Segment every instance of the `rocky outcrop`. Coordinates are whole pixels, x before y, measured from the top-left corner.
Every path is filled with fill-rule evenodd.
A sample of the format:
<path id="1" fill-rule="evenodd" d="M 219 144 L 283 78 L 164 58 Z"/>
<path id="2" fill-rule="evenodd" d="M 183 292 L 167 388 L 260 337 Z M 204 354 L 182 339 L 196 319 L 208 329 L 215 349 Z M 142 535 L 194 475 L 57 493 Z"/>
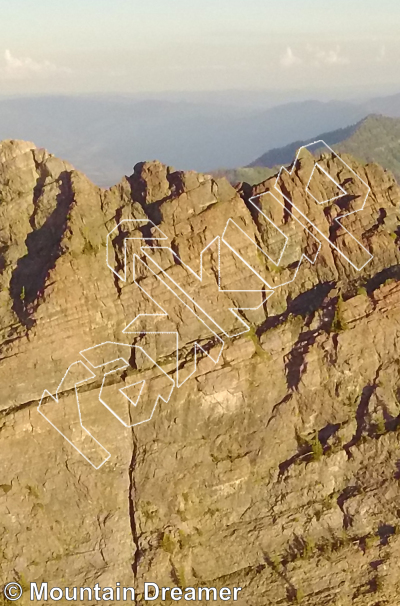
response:
<path id="1" fill-rule="evenodd" d="M 346 162 L 372 190 L 362 212 L 347 216 L 343 224 L 374 257 L 360 272 L 324 240 L 317 256 L 315 229 L 304 230 L 274 187 L 275 179 L 237 191 L 223 179 L 176 171 L 157 162 L 136 165 L 133 175 L 109 190 L 101 190 L 71 166 L 26 142 L 4 142 L 0 147 L 0 461 L 0 584 L 15 579 L 60 585 L 115 586 L 116 581 L 141 588 L 145 579 L 166 586 L 241 586 L 240 604 L 397 604 L 400 578 L 396 561 L 400 550 L 399 463 L 400 376 L 399 372 L 400 312 L 399 257 L 400 191 L 392 176 L 376 165 L 360 166 L 348 156 Z M 173 339 L 143 334 L 148 330 L 179 333 L 179 372 L 193 374 L 166 403 L 160 401 L 151 422 L 126 429 L 99 401 L 102 371 L 78 390 L 84 424 L 113 456 L 97 472 L 36 410 L 45 388 L 54 394 L 64 374 L 82 351 L 106 341 L 141 345 L 171 377 L 176 378 Z M 144 266 L 139 285 L 119 279 L 106 265 L 107 234 L 123 221 L 143 219 L 142 239 L 127 241 L 128 259 L 135 253 L 146 262 L 141 247 L 151 244 L 150 257 L 177 283 L 201 299 L 202 309 L 217 318 L 225 348 L 216 363 L 205 354 L 218 346 L 213 334 L 175 296 L 161 298 L 169 317 L 140 318 L 139 335 L 122 333 L 126 326 L 151 306 L 146 291 L 161 303 L 156 279 Z M 281 189 L 355 264 L 362 263 L 364 253 L 333 220 L 340 213 L 353 211 L 366 191 L 333 156 L 320 159 L 348 194 L 337 204 L 317 205 L 305 191 L 313 159 L 305 154 L 293 174 L 282 177 Z M 237 235 L 236 246 L 246 248 L 250 265 L 279 289 L 265 298 L 256 275 L 225 247 L 218 256 L 211 245 L 232 217 L 245 233 L 276 254 L 281 243 L 267 220 L 254 210 L 250 198 L 271 191 L 279 203 L 268 206 L 266 197 L 258 198 L 260 207 L 290 240 L 279 270 Z M 54 413 L 59 424 L 68 429 L 75 400 L 74 384 L 66 388 Z M 145 357 L 131 357 L 129 368 L 115 377 L 118 388 L 149 369 Z M 250 296 L 254 309 L 240 312 L 251 330 L 235 338 L 239 321 L 229 308 L 245 306 L 240 290 L 260 290 Z M 123 266 L 125 238 L 132 234 L 120 230 L 112 240 L 111 263 L 118 274 Z M 201 251 L 209 245 L 202 291 L 187 266 L 198 272 Z M 156 250 L 157 237 L 153 222 L 168 238 L 173 253 Z M 193 344 L 196 340 L 205 347 L 195 367 Z M 326 191 L 326 182 L 316 180 L 313 193 Z M 304 251 L 315 263 L 303 259 L 296 275 L 298 262 Z M 223 288 L 218 290 L 218 266 Z"/>

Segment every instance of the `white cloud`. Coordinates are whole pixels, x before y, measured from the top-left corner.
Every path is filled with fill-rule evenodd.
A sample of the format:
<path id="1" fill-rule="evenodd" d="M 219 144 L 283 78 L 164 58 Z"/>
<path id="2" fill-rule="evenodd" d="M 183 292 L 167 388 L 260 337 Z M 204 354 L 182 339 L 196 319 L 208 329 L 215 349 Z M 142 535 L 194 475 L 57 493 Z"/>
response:
<path id="1" fill-rule="evenodd" d="M 287 48 L 283 56 L 281 57 L 280 62 L 282 66 L 286 67 L 290 67 L 297 64 L 301 63 L 302 61 L 299 57 L 295 56 L 291 48 L 292 47 L 287 47 Z"/>
<path id="2" fill-rule="evenodd" d="M 0 66 L 0 75 L 9 79 L 25 79 L 35 77 L 48 77 L 57 74 L 66 74 L 71 73 L 71 69 L 57 67 L 56 65 L 47 60 L 40 62 L 38 62 L 29 57 L 18 58 L 12 55 L 11 51 L 7 49 L 4 53 L 4 62 L 3 66 Z"/>
<path id="3" fill-rule="evenodd" d="M 308 51 L 313 54 L 313 59 L 315 64 L 318 65 L 324 64 L 327 65 L 344 65 L 350 63 L 349 59 L 341 54 L 341 50 L 338 45 L 335 49 L 327 50 L 322 50 L 318 48 L 314 48 L 308 45 Z"/>

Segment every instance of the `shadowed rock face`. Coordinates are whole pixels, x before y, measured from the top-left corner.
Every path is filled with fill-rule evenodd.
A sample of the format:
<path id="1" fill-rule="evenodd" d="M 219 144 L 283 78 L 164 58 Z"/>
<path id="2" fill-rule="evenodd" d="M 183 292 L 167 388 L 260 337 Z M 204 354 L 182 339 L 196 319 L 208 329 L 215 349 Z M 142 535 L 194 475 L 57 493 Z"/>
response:
<path id="1" fill-rule="evenodd" d="M 400 365 L 400 308 L 399 261 L 400 191 L 391 175 L 376 165 L 361 166 L 347 156 L 346 161 L 372 189 L 363 211 L 348 218 L 346 225 L 375 257 L 359 273 L 325 242 L 314 265 L 304 261 L 294 281 L 280 288 L 257 310 L 242 312 L 252 327 L 248 333 L 227 341 L 217 365 L 202 354 L 195 374 L 173 394 L 169 403 L 160 402 L 151 421 L 127 430 L 99 401 L 102 371 L 78 390 L 84 424 L 113 456 L 96 472 L 36 410 L 44 389 L 54 393 L 69 365 L 79 359 L 79 352 L 105 341 L 142 345 L 174 379 L 172 340 L 142 335 L 145 330 L 179 331 L 182 373 L 193 369 L 193 344 L 196 339 L 212 348 L 213 336 L 171 296 L 169 318 L 143 319 L 139 335 L 123 334 L 123 329 L 151 303 L 131 278 L 123 282 L 106 266 L 106 235 L 124 219 L 150 219 L 166 236 L 180 260 L 170 253 L 150 252 L 167 274 L 202 296 L 184 263 L 198 271 L 200 251 L 220 235 L 230 217 L 263 243 L 268 226 L 253 210 L 248 198 L 274 190 L 274 178 L 254 187 L 233 188 L 225 181 L 194 173 L 180 173 L 157 162 L 137 164 L 134 174 L 109 190 L 101 190 L 71 166 L 26 142 L 5 142 L 0 145 L 0 585 L 15 578 L 58 585 L 115 586 L 116 581 L 141 588 L 146 580 L 162 586 L 242 586 L 238 604 L 390 604 L 398 605 L 400 539 L 399 473 Z M 284 177 L 285 192 L 328 234 L 333 218 L 363 195 L 354 181 L 347 198 L 318 212 L 304 189 L 311 157 L 303 157 L 292 178 Z M 216 257 L 209 256 L 205 301 L 228 330 L 235 330 L 237 319 L 228 309 L 238 303 L 238 294 L 218 291 L 215 274 Z M 249 283 L 249 270 L 225 251 L 220 260 L 225 288 Z M 274 274 L 264 259 L 257 258 L 264 273 L 281 285 L 292 277 L 297 252 L 289 248 L 288 264 Z M 68 428 L 76 394 L 71 384 L 54 410 L 55 417 Z M 114 379 L 121 388 L 146 371 L 145 359 L 131 357 L 129 369 Z M 128 240 L 128 258 L 156 239 L 151 224 L 142 229 L 143 240 Z M 112 239 L 111 258 L 117 271 L 122 265 L 124 232 Z M 276 225 L 290 231 L 294 220 L 283 207 L 270 211 Z M 342 185 L 350 178 L 334 158 L 326 158 L 331 174 Z M 144 268 L 140 284 L 157 295 Z M 332 237 L 343 244 L 344 233 L 337 229 Z M 349 244 L 347 253 L 355 259 L 359 252 Z M 298 240 L 307 250 L 309 235 Z"/>

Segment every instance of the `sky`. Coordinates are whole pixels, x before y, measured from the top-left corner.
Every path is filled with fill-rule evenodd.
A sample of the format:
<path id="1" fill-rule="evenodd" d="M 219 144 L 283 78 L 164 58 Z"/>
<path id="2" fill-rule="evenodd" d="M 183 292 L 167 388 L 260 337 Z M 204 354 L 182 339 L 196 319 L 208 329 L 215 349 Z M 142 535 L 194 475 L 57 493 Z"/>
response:
<path id="1" fill-rule="evenodd" d="M 0 0 L 0 95 L 66 93 L 108 93 L 125 94 L 167 91 L 217 91 L 233 89 L 253 90 L 266 89 L 284 90 L 288 89 L 309 90 L 326 87 L 341 90 L 364 88 L 374 90 L 375 94 L 400 91 L 400 0 L 177 0 L 11 0 Z"/>

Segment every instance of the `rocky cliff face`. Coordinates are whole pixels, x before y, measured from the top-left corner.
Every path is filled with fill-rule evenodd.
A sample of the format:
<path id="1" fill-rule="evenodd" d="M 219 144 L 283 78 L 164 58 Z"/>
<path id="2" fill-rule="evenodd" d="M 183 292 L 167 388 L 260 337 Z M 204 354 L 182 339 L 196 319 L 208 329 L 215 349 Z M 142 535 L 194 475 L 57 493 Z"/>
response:
<path id="1" fill-rule="evenodd" d="M 225 181 L 193 173 L 181 173 L 155 162 L 136 165 L 133 175 L 109 190 L 101 190 L 70 166 L 29 143 L 5 142 L 0 146 L 0 457 L 0 585 L 14 579 L 60 585 L 115 586 L 116 581 L 141 588 L 146 580 L 166 586 L 241 586 L 240 604 L 398 604 L 400 577 L 397 564 L 400 551 L 399 461 L 400 387 L 400 308 L 399 261 L 400 191 L 391 175 L 376 165 L 361 166 L 349 157 L 345 160 L 372 190 L 363 211 L 346 217 L 344 224 L 374 257 L 359 272 L 331 246 L 312 229 L 304 230 L 274 189 L 275 180 L 235 189 Z M 130 345 L 129 368 L 114 376 L 107 389 L 125 388 L 150 370 L 148 358 L 132 354 L 139 345 L 176 381 L 175 344 L 169 335 L 152 335 L 145 332 L 178 332 L 180 377 L 190 377 L 166 402 L 160 401 L 151 421 L 127 429 L 99 401 L 104 367 L 78 389 L 83 423 L 112 457 L 96 471 L 36 410 L 45 389 L 54 395 L 68 367 L 79 359 L 80 352 L 106 341 Z M 368 254 L 332 222 L 340 212 L 353 210 L 366 191 L 333 156 L 320 159 L 348 194 L 337 204 L 318 206 L 306 191 L 312 158 L 305 154 L 292 176 L 282 176 L 281 189 L 359 267 Z M 246 251 L 252 271 L 227 247 L 216 252 L 212 244 L 231 218 L 262 246 L 272 242 L 270 254 L 278 254 L 282 243 L 249 200 L 268 191 L 279 201 L 272 207 L 259 197 L 260 207 L 289 239 L 278 270 L 237 232 L 231 234 L 235 247 Z M 183 302 L 164 288 L 149 268 L 154 260 L 170 279 L 201 299 L 202 310 L 214 316 L 222 331 L 211 331 Z M 133 235 L 120 229 L 111 240 L 110 269 L 106 263 L 107 236 L 119 223 L 142 219 L 141 239 L 127 240 L 127 259 L 136 253 L 142 261 L 139 285 L 133 283 L 131 263 L 126 282 L 118 278 L 124 263 L 124 239 Z M 46 403 L 55 425 L 71 436 L 77 426 L 74 381 L 65 385 L 58 403 Z M 168 311 L 168 317 L 139 317 L 137 335 L 122 332 L 133 320 L 153 307 L 149 294 Z M 239 314 L 251 330 L 236 337 L 240 320 L 229 308 L 245 307 L 247 287 L 251 304 Z M 201 250 L 210 245 L 204 259 L 205 276 L 201 288 L 187 266 L 199 271 Z M 254 271 L 278 288 L 271 296 Z M 217 362 L 207 355 L 219 349 L 219 338 L 225 346 Z M 313 184 L 315 194 L 327 189 L 322 177 Z M 168 245 L 158 240 L 155 224 L 168 239 Z M 173 252 L 156 250 L 154 244 L 170 246 Z M 150 245 L 149 259 L 140 248 Z M 203 347 L 195 353 L 195 341 Z"/>

